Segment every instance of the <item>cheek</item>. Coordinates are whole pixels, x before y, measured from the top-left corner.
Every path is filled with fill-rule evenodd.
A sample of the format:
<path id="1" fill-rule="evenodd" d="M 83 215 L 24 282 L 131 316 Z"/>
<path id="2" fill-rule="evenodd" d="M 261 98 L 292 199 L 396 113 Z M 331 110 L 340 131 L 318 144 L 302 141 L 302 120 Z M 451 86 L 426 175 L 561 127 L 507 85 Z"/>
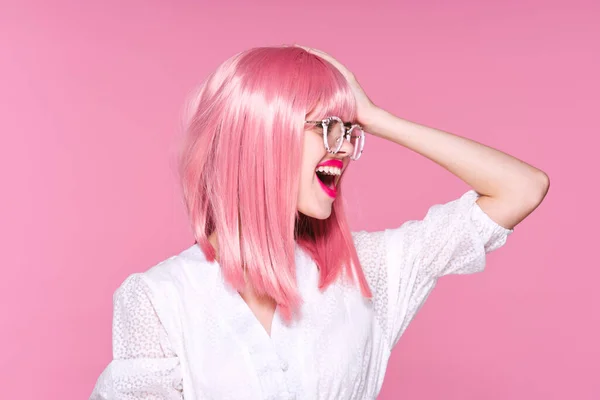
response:
<path id="1" fill-rule="evenodd" d="M 303 168 L 299 185 L 299 197 L 305 197 L 307 193 L 310 193 L 313 184 L 313 180 L 316 176 L 310 167 L 306 167 L 308 168 Z"/>
<path id="2" fill-rule="evenodd" d="M 316 176 L 314 171 L 315 167 L 314 166 L 318 161 L 315 162 L 311 160 L 312 161 L 303 163 L 302 168 L 299 184 L 298 199 L 298 205 L 306 207 L 308 205 L 314 202 L 313 195 L 314 197 L 314 187 Z"/>
<path id="3" fill-rule="evenodd" d="M 314 174 L 314 170 L 316 166 L 320 161 L 326 155 L 326 151 L 323 145 L 321 136 L 320 136 L 313 132 L 307 132 L 304 139 L 302 155 L 302 166 L 303 170 L 305 169 L 312 174 Z"/>
<path id="4" fill-rule="evenodd" d="M 306 131 L 305 134 L 303 144 L 301 165 L 301 169 L 300 176 L 301 174 L 299 193 L 299 197 L 306 196 L 313 189 L 314 179 L 316 179 L 315 172 L 316 165 L 325 157 L 326 151 L 322 142 L 322 136 L 312 131 Z"/>

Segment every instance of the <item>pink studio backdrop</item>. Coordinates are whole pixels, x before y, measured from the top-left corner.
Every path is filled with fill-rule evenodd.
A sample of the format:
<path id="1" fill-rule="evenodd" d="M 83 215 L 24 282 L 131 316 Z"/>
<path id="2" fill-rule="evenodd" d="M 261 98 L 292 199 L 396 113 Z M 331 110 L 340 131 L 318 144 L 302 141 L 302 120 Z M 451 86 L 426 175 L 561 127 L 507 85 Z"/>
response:
<path id="1" fill-rule="evenodd" d="M 402 117 L 472 138 L 512 154 L 548 172 L 552 187 L 543 205 L 516 229 L 505 247 L 489 255 L 487 270 L 481 274 L 443 278 L 394 351 L 380 399 L 600 399 L 598 368 L 600 328 L 598 284 L 600 265 L 594 251 L 598 248 L 598 122 L 600 5 L 575 1 L 470 1 L 331 2 L 316 1 L 269 3 L 179 1 L 77 2 L 20 1 L 0 4 L 0 120 L 2 136 L 0 218 L 3 267 L 0 289 L 2 316 L 0 371 L 0 399 L 87 399 L 97 378 L 111 358 L 112 293 L 128 274 L 146 269 L 192 244 L 174 173 L 174 144 L 182 103 L 188 92 L 223 60 L 247 47 L 295 42 L 327 50 L 351 68 L 375 103 Z M 364 155 L 348 174 L 346 194 L 353 229 L 378 230 L 423 216 L 428 206 L 456 198 L 469 188 L 436 164 L 401 147 L 368 136 Z M 341 21 L 354 21 L 343 31 Z"/>

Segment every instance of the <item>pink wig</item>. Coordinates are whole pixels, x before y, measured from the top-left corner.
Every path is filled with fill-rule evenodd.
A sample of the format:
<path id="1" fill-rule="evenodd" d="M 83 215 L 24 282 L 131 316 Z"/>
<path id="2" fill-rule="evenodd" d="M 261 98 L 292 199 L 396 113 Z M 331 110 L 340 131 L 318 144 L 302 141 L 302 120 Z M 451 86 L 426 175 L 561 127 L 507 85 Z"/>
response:
<path id="1" fill-rule="evenodd" d="M 294 255 L 295 241 L 313 257 L 320 271 L 320 289 L 324 290 L 344 271 L 351 280 L 357 282 L 364 296 L 370 297 L 371 293 L 361 269 L 340 198 L 334 201 L 331 217 L 320 221 L 297 212 L 297 202 L 306 119 L 314 120 L 336 115 L 347 121 L 353 121 L 356 113 L 355 99 L 346 80 L 332 64 L 298 47 L 259 47 L 236 54 L 221 65 L 207 78 L 191 101 L 185 123 L 185 135 L 179 161 L 179 170 L 185 203 L 196 241 L 210 262 L 215 260 L 215 252 L 207 237 L 216 229 L 219 249 L 219 263 L 226 281 L 239 291 L 243 290 L 247 279 L 257 294 L 274 298 L 284 318 L 289 320 L 299 310 L 302 300 L 297 287 Z M 341 180 L 337 190 L 341 196 Z"/>

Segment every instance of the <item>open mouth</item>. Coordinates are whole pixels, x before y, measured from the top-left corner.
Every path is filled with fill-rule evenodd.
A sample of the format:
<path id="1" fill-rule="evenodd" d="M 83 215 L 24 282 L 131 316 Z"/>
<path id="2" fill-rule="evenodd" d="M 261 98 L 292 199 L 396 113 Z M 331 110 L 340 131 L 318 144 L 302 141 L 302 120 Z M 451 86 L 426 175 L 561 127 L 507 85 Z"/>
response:
<path id="1" fill-rule="evenodd" d="M 316 173 L 317 177 L 323 184 L 329 188 L 334 189 L 335 189 L 335 185 L 337 181 L 337 176 L 335 175 L 331 175 L 323 172 L 317 171 Z"/>
<path id="2" fill-rule="evenodd" d="M 335 199 L 337 194 L 336 186 L 338 183 L 343 170 L 343 163 L 341 160 L 331 159 L 318 164 L 315 173 L 322 189 L 329 197 Z"/>

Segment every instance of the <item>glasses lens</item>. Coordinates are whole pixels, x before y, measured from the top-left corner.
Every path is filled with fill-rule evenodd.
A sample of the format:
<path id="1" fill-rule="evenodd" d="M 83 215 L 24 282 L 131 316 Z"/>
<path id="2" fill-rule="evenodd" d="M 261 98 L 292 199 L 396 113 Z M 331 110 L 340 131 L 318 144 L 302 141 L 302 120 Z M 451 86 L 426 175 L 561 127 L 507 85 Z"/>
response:
<path id="1" fill-rule="evenodd" d="M 364 133 L 359 126 L 356 126 L 349 132 L 351 136 L 350 140 L 353 147 L 353 151 L 352 158 L 357 159 L 361 155 L 364 145 Z"/>
<path id="2" fill-rule="evenodd" d="M 327 139 L 330 150 L 337 152 L 341 147 L 343 143 L 343 136 L 344 130 L 343 123 L 337 120 L 332 119 L 329 124 L 327 132 Z"/>

